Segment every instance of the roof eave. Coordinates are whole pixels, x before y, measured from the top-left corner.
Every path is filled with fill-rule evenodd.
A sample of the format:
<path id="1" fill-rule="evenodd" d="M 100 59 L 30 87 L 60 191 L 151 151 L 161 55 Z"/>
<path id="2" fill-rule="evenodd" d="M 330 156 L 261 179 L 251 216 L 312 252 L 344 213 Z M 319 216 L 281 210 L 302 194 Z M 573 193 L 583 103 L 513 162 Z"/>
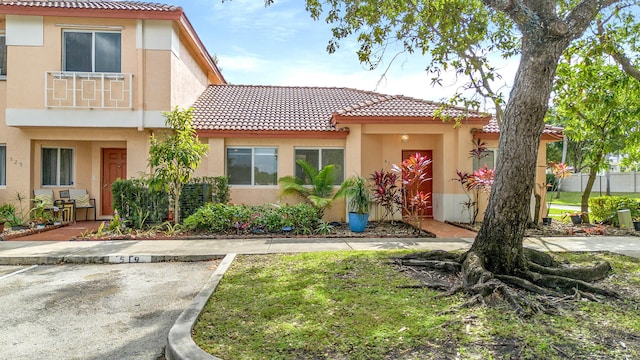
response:
<path id="1" fill-rule="evenodd" d="M 197 132 L 198 136 L 202 138 L 266 138 L 308 138 L 343 139 L 349 135 L 349 129 L 342 129 L 339 131 L 325 131 L 311 130 L 307 131 L 285 130 L 228 130 L 206 129 L 199 129 Z"/>
<path id="2" fill-rule="evenodd" d="M 499 140 L 500 136 L 500 132 L 486 132 L 481 130 L 479 131 L 474 131 L 473 136 L 474 140 L 482 139 L 483 140 Z M 554 142 L 563 140 L 563 135 L 560 133 L 542 133 L 540 140 L 545 141 Z"/>
<path id="3" fill-rule="evenodd" d="M 332 115 L 332 123 L 334 126 L 340 124 L 400 124 L 443 124 L 455 121 L 455 117 L 450 120 L 444 120 L 440 118 L 428 116 L 346 116 L 334 112 Z M 492 117 L 469 118 L 465 118 L 460 121 L 462 125 L 487 125 Z"/>
<path id="4" fill-rule="evenodd" d="M 226 84 L 226 80 L 217 66 L 209 53 L 189 20 L 184 12 L 180 16 L 179 23 L 183 30 L 189 35 L 189 39 L 193 42 L 193 44 L 206 62 L 208 67 L 213 71 L 223 84 Z"/>
<path id="5" fill-rule="evenodd" d="M 56 7 L 17 6 L 13 5 L 2 5 L 0 2 L 0 13 L 4 14 L 13 15 L 46 16 L 73 17 L 111 18 L 132 19 L 174 20 L 174 21 L 180 20 L 183 13 L 182 7 L 176 7 L 174 11 L 148 10 L 103 9 L 72 8 Z"/>

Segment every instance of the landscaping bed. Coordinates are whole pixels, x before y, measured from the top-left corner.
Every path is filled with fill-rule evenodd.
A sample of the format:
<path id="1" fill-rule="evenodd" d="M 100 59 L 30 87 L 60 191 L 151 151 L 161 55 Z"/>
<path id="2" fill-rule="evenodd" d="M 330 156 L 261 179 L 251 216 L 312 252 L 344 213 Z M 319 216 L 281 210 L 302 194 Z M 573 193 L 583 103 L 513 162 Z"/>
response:
<path id="1" fill-rule="evenodd" d="M 9 240 L 21 237 L 44 232 L 51 230 L 60 228 L 68 224 L 57 224 L 55 225 L 47 225 L 42 228 L 17 228 L 19 229 L 5 228 L 4 230 L 0 235 L 0 241 Z"/>
<path id="2" fill-rule="evenodd" d="M 232 232 L 222 233 L 198 231 L 196 232 L 170 232 L 166 230 L 158 229 L 153 229 L 146 231 L 133 231 L 129 233 L 95 232 L 82 234 L 74 238 L 74 240 L 151 240 L 156 239 L 160 240 L 167 239 L 241 239 L 264 238 L 434 238 L 435 234 L 424 230 L 420 230 L 406 223 L 399 221 L 394 222 L 372 221 L 367 226 L 364 232 L 360 233 L 351 232 L 347 223 L 331 223 L 332 228 L 329 233 L 325 234 L 316 233 L 306 234 L 296 234 L 284 231 L 278 232 L 260 233 Z"/>

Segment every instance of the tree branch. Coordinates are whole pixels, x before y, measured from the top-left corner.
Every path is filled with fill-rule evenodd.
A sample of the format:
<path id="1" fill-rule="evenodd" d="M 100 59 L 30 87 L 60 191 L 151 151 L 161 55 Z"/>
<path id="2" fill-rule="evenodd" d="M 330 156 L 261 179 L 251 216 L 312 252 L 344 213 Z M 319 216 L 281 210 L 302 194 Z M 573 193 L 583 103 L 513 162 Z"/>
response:
<path id="1" fill-rule="evenodd" d="M 497 11 L 502 12 L 508 16 L 522 30 L 530 28 L 532 24 L 540 24 L 540 19 L 538 15 L 528 7 L 526 6 L 522 0 L 483 0 L 484 4 L 492 8 Z"/>
<path id="2" fill-rule="evenodd" d="M 565 21 L 568 26 L 570 35 L 573 40 L 581 36 L 598 13 L 605 8 L 621 1 L 622 0 L 583 0 L 573 9 L 569 13 L 565 18 Z"/>
<path id="3" fill-rule="evenodd" d="M 624 72 L 638 81 L 640 81 L 640 69 L 639 69 L 633 65 L 631 59 L 618 47 L 613 44 L 610 44 L 606 39 L 604 26 L 602 21 L 597 21 L 597 36 L 600 42 L 603 46 L 603 51 L 612 57 L 622 68 Z"/>

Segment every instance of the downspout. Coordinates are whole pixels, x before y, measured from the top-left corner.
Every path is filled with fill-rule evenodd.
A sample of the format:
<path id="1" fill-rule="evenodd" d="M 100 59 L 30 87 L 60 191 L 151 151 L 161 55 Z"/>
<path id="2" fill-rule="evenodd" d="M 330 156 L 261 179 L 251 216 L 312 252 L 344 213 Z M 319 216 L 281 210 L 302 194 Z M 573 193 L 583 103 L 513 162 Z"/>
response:
<path id="1" fill-rule="evenodd" d="M 138 131 L 144 131 L 145 118 L 144 111 L 144 103 L 145 87 L 144 83 L 145 73 L 145 63 L 146 57 L 145 53 L 144 30 L 144 22 L 141 18 L 137 20 L 136 35 L 138 52 L 137 57 L 137 86 L 138 92 L 136 108 L 137 106 L 137 127 Z"/>

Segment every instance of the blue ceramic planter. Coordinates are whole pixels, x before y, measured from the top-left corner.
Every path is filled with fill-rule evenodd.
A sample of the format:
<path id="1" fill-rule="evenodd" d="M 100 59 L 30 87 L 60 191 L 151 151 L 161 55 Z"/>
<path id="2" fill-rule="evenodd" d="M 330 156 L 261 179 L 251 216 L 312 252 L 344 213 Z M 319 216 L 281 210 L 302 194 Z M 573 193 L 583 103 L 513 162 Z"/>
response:
<path id="1" fill-rule="evenodd" d="M 350 212 L 349 215 L 349 222 L 350 230 L 353 232 L 364 232 L 365 229 L 367 224 L 369 215 L 368 213 L 362 214 Z"/>

